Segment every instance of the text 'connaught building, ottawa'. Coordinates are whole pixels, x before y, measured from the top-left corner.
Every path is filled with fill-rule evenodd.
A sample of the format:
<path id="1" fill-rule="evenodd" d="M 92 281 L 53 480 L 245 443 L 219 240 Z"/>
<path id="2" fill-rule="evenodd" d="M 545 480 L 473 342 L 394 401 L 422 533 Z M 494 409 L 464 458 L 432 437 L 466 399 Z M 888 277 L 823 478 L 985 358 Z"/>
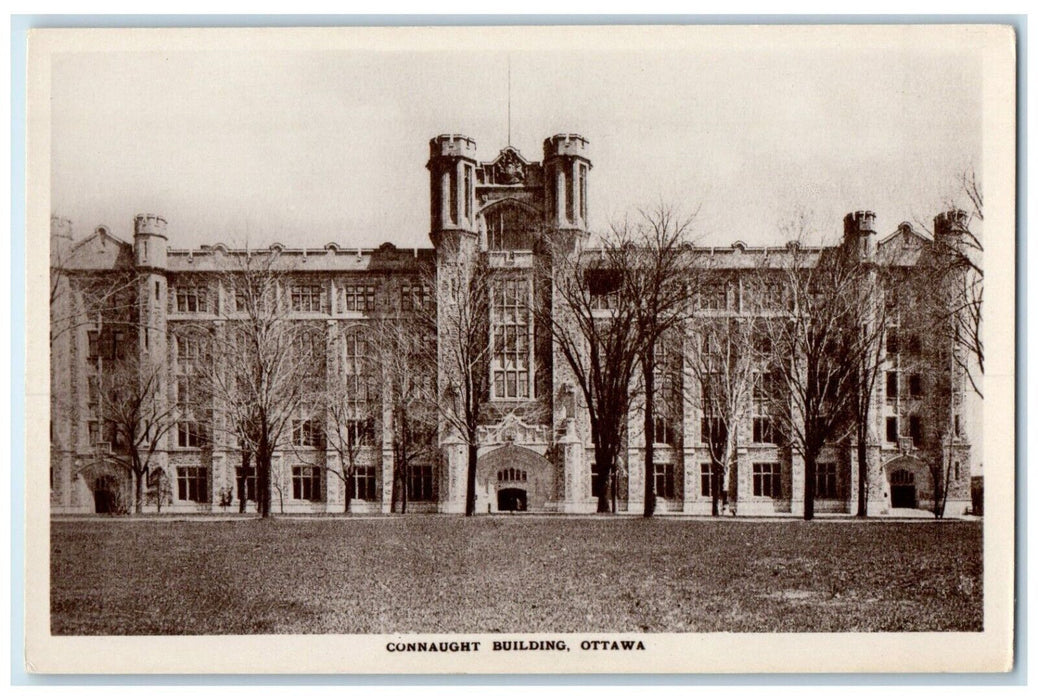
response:
<path id="1" fill-rule="evenodd" d="M 577 134 L 559 134 L 544 140 L 542 161 L 530 161 L 510 146 L 488 162 L 477 161 L 475 142 L 459 135 L 442 135 L 430 141 L 431 248 L 398 248 L 390 242 L 369 250 L 331 243 L 319 248 L 299 249 L 276 244 L 260 251 L 228 247 L 215 240 L 194 250 L 176 249 L 176 222 L 149 213 L 135 216 L 133 243 L 120 240 L 102 226 L 75 241 L 71 221 L 52 216 L 51 347 L 51 504 L 53 514 L 106 512 L 132 508 L 135 477 L 125 465 L 126 440 L 105 408 L 105 389 L 121 360 L 146 357 L 162 369 L 154 381 L 161 413 L 155 416 L 143 497 L 146 512 L 238 512 L 240 500 L 254 513 L 255 480 L 218 399 L 197 389 L 198 363 L 211 361 L 191 334 L 198 329 L 231 325 L 243 302 L 228 281 L 247 256 L 276 257 L 282 304 L 295 323 L 305 324 L 324 361 L 316 383 L 349 388 L 352 413 L 340 415 L 303 400 L 285 424 L 271 461 L 273 513 L 341 513 L 348 498 L 350 512 L 387 513 L 406 496 L 406 512 L 464 513 L 468 446 L 448 420 L 412 436 L 423 445 L 408 456 L 406 474 L 400 474 L 394 430 L 400 430 L 380 367 L 375 323 L 436 307 L 441 324 L 455 306 L 441 271 L 479 257 L 490 271 L 485 395 L 477 443 L 476 512 L 586 513 L 596 510 L 595 463 L 586 403 L 533 307 L 554 302 L 536 286 L 544 236 L 588 242 L 589 143 Z M 890 310 L 869 415 L 866 491 L 870 515 L 929 508 L 934 494 L 931 463 L 939 453 L 948 461 L 947 514 L 960 515 L 969 507 L 971 474 L 979 472 L 969 385 L 902 289 L 893 288 L 882 302 Z M 803 514 L 805 487 L 813 487 L 817 513 L 855 513 L 860 488 L 854 431 L 846 431 L 819 456 L 814 485 L 805 485 L 803 457 L 781 438 L 770 413 L 774 395 L 747 393 L 726 498 L 738 515 Z M 706 443 L 710 422 L 693 399 L 699 388 L 677 351 L 668 360 L 676 390 L 658 399 L 653 480 L 660 513 L 710 514 L 712 465 Z M 881 235 L 871 211 L 852 212 L 845 219 L 842 245 L 883 268 L 899 270 L 904 288 L 929 284 L 923 273 L 935 242 L 964 234 L 963 212 L 939 213 L 931 236 L 906 223 Z M 780 265 L 791 246 L 763 248 L 737 244 L 701 250 L 710 264 L 711 282 L 702 286 L 694 301 L 703 317 L 752 314 L 750 280 L 765 257 Z M 645 487 L 643 418 L 636 398 L 612 490 L 618 512 L 641 513 Z M 344 430 L 355 438 L 350 479 L 328 436 Z M 452 349 L 433 332 L 429 340 L 442 364 Z"/>

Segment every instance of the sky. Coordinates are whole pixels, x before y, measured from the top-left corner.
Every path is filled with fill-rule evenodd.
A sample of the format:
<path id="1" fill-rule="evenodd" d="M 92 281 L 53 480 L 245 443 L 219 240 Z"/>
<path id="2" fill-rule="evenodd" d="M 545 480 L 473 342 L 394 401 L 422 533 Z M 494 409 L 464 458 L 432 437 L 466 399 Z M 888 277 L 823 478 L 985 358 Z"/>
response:
<path id="1" fill-rule="evenodd" d="M 541 160 L 542 139 L 557 132 L 579 132 L 590 141 L 589 213 L 592 230 L 661 202 L 697 214 L 696 236 L 707 245 L 782 243 L 782 225 L 804 210 L 821 238 L 839 237 L 845 212 L 874 209 L 881 234 L 892 232 L 901 221 L 931 220 L 956 193 L 956 176 L 981 160 L 981 64 L 974 53 L 907 42 L 882 49 L 855 42 L 830 42 L 826 47 L 689 41 L 679 44 L 543 49 L 519 41 L 478 49 L 299 50 L 280 50 L 275 42 L 217 50 L 96 51 L 57 54 L 52 65 L 51 212 L 71 219 L 77 239 L 101 225 L 129 241 L 134 214 L 150 211 L 168 219 L 171 248 L 223 242 L 317 247 L 330 242 L 368 248 L 389 240 L 400 246 L 429 246 L 428 139 L 439 133 L 462 133 L 476 139 L 480 160 L 492 160 L 509 141 L 509 64 L 511 69 L 511 141 L 529 160 Z"/>

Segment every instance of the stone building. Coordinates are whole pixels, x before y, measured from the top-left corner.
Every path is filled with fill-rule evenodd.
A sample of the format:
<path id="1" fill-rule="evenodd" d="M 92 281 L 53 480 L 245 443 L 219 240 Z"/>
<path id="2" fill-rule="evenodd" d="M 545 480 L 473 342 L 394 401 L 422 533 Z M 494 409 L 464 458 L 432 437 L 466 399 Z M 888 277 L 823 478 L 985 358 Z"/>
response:
<path id="1" fill-rule="evenodd" d="M 537 291 L 535 271 L 543 262 L 543 236 L 579 241 L 588 239 L 589 143 L 576 133 L 546 138 L 541 161 L 530 161 L 510 146 L 488 162 L 478 160 L 475 142 L 461 135 L 441 135 L 430 141 L 430 249 L 399 249 L 391 243 L 363 250 L 331 243 L 317 250 L 270 245 L 286 275 L 294 315 L 317 328 L 328 351 L 359 356 L 369 320 L 434 304 L 441 319 L 452 311 L 444 271 L 480 257 L 494 274 L 484 418 L 478 433 L 477 512 L 528 511 L 575 513 L 594 511 L 593 458 L 585 408 L 562 359 L 526 305 L 552 302 Z M 98 412 L 98 386 L 108 366 L 125 354 L 146 354 L 165 363 L 161 391 L 171 407 L 184 400 L 195 352 L 180 332 L 188 324 L 219 324 L 235 301 L 222 276 L 246 252 L 215 242 L 192 251 L 169 246 L 176 238 L 161 215 L 137 215 L 132 242 L 117 239 L 103 225 L 76 242 L 68 220 L 52 218 L 51 358 L 52 362 L 51 486 L 53 513 L 106 512 L 129 503 L 133 481 L 111 458 L 122 448 Z M 954 362 L 933 362 L 946 356 L 905 290 L 918 288 L 935 243 L 907 222 L 881 238 L 871 211 L 847 215 L 843 241 L 903 280 L 883 301 L 893 309 L 871 411 L 867 484 L 870 515 L 926 508 L 933 500 L 933 482 L 927 460 L 949 459 L 948 516 L 965 512 L 974 462 L 968 404 L 974 400 Z M 346 487 L 352 489 L 351 512 L 389 512 L 404 482 L 394 481 L 393 417 L 376 390 L 368 397 L 375 417 L 351 482 L 333 477 L 336 456 L 300 416 L 274 455 L 274 512 L 342 512 Z M 176 512 L 237 511 L 239 497 L 254 497 L 237 443 L 208 424 L 214 414 L 210 407 L 195 414 L 182 410 L 156 446 L 148 476 L 146 509 Z M 739 514 L 802 514 L 804 498 L 803 459 L 776 438 L 763 402 L 755 402 L 738 431 L 738 449 L 729 491 Z M 692 402 L 678 401 L 654 435 L 658 513 L 710 514 L 710 464 L 705 445 L 706 420 Z M 464 512 L 467 445 L 454 429 L 441 423 L 426 454 L 414 459 L 405 478 L 409 512 Z M 747 280 L 764 255 L 778 259 L 789 250 L 736 244 L 702 251 L 722 280 L 703 294 L 702 307 L 714 314 L 745 314 L 751 307 Z M 854 439 L 848 437 L 824 449 L 815 479 L 816 512 L 854 513 L 859 493 Z M 645 486 L 641 462 L 644 440 L 637 408 L 631 416 L 625 463 L 615 484 L 618 512 L 640 513 Z M 959 211 L 935 218 L 935 236 L 950 239 L 963 234 L 966 224 Z M 428 268 L 438 271 L 434 290 L 422 272 Z M 683 392 L 697 391 L 686 371 Z"/>

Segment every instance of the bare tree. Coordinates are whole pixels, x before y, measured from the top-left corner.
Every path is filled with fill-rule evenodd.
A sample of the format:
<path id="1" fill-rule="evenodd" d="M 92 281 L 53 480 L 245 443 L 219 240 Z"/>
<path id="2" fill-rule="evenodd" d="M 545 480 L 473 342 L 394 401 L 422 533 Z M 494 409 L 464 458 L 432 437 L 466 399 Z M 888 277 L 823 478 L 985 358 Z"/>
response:
<path id="1" fill-rule="evenodd" d="M 374 359 L 381 384 L 381 394 L 387 405 L 393 449 L 393 493 L 391 508 L 405 514 L 410 497 L 410 473 L 417 459 L 433 457 L 435 450 L 437 422 L 440 412 L 437 407 L 436 380 L 436 337 L 427 320 L 437 312 L 428 287 L 420 287 L 416 284 L 403 296 L 407 301 L 399 316 L 379 319 L 372 328 L 375 350 Z"/>
<path id="2" fill-rule="evenodd" d="M 598 251 L 586 251 L 561 238 L 549 244 L 550 261 L 540 272 L 551 289 L 552 303 L 535 308 L 540 325 L 547 330 L 570 371 L 587 407 L 595 459 L 595 485 L 598 512 L 610 512 L 610 486 L 626 437 L 626 422 L 635 389 L 632 382 L 645 340 L 638 323 L 642 316 L 639 302 L 625 291 L 625 270 L 637 263 L 637 252 L 621 228 L 605 236 Z"/>
<path id="3" fill-rule="evenodd" d="M 476 497 L 476 473 L 478 450 L 478 428 L 482 421 L 483 406 L 489 396 L 490 330 L 492 276 L 488 261 L 479 253 L 462 254 L 460 250 L 452 250 L 445 241 L 441 246 L 440 254 L 452 262 L 442 263 L 435 272 L 431 267 L 423 271 L 423 279 L 428 289 L 439 289 L 439 302 L 416 314 L 415 321 L 422 328 L 426 337 L 435 337 L 438 348 L 439 381 L 437 407 L 441 418 L 448 428 L 466 444 L 467 452 L 465 515 L 475 515 Z"/>
<path id="4" fill-rule="evenodd" d="M 149 473 L 152 458 L 161 445 L 165 436 L 176 423 L 176 407 L 163 399 L 164 369 L 162 364 L 132 352 L 104 367 L 98 376 L 98 394 L 99 418 L 108 428 L 114 447 L 107 459 L 123 468 L 134 482 L 134 512 L 140 514 L 143 509 L 145 481 Z"/>
<path id="5" fill-rule="evenodd" d="M 315 400 L 317 389 L 314 381 L 324 382 L 324 377 L 314 363 L 312 329 L 294 317 L 290 278 L 279 269 L 277 251 L 237 254 L 235 267 L 217 277 L 230 300 L 219 309 L 222 325 L 194 325 L 193 331 L 205 339 L 204 351 L 195 368 L 197 376 L 215 406 L 214 426 L 243 445 L 255 459 L 258 508 L 262 518 L 271 515 L 272 475 L 271 463 L 275 452 L 285 446 L 292 420 L 298 417 L 299 409 Z M 280 489 L 280 481 L 272 486 Z"/>
<path id="6" fill-rule="evenodd" d="M 658 346 L 667 333 L 681 324 L 688 316 L 691 301 L 698 291 L 698 271 L 691 242 L 695 214 L 683 215 L 667 205 L 659 204 L 654 208 L 640 211 L 633 222 L 628 219 L 613 225 L 609 244 L 626 249 L 615 253 L 627 265 L 622 268 L 622 282 L 619 296 L 625 297 L 633 308 L 639 340 L 638 361 L 641 368 L 644 428 L 644 517 L 652 517 L 656 507 L 654 439 L 656 412 L 655 402 Z"/>
<path id="7" fill-rule="evenodd" d="M 699 384 L 699 392 L 685 392 L 686 400 L 700 408 L 704 417 L 704 438 L 711 460 L 710 490 L 712 516 L 720 515 L 728 497 L 730 476 L 738 446 L 738 427 L 749 413 L 751 391 L 763 389 L 768 375 L 758 371 L 771 358 L 758 356 L 761 341 L 755 333 L 753 319 L 729 315 L 710 315 L 688 320 L 684 325 L 685 364 L 691 377 Z"/>
<path id="8" fill-rule="evenodd" d="M 786 313 L 762 316 L 761 321 L 771 344 L 772 356 L 769 369 L 778 379 L 779 394 L 770 401 L 780 426 L 780 433 L 804 459 L 804 519 L 813 519 L 817 460 L 824 446 L 843 439 L 848 411 L 854 398 L 861 357 L 873 334 L 861 333 L 860 322 L 868 313 L 860 307 L 867 302 L 859 291 L 865 271 L 853 252 L 843 247 L 807 248 L 799 237 L 788 244 L 786 252 L 769 256 L 782 258 L 778 261 L 766 260 L 760 268 L 768 277 L 781 279 Z M 802 217 L 796 225 L 803 226 Z"/>

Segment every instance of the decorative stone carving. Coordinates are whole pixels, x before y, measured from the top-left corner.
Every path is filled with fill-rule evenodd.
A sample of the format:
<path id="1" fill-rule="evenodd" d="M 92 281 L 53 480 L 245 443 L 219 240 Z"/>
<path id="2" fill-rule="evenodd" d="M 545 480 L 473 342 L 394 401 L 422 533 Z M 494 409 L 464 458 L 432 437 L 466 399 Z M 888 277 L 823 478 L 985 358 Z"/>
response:
<path id="1" fill-rule="evenodd" d="M 518 444 L 522 445 L 539 444 L 549 444 L 550 428 L 545 425 L 529 425 L 513 414 L 509 414 L 498 425 L 478 427 L 477 435 L 480 443 L 485 445 L 502 444 Z"/>

